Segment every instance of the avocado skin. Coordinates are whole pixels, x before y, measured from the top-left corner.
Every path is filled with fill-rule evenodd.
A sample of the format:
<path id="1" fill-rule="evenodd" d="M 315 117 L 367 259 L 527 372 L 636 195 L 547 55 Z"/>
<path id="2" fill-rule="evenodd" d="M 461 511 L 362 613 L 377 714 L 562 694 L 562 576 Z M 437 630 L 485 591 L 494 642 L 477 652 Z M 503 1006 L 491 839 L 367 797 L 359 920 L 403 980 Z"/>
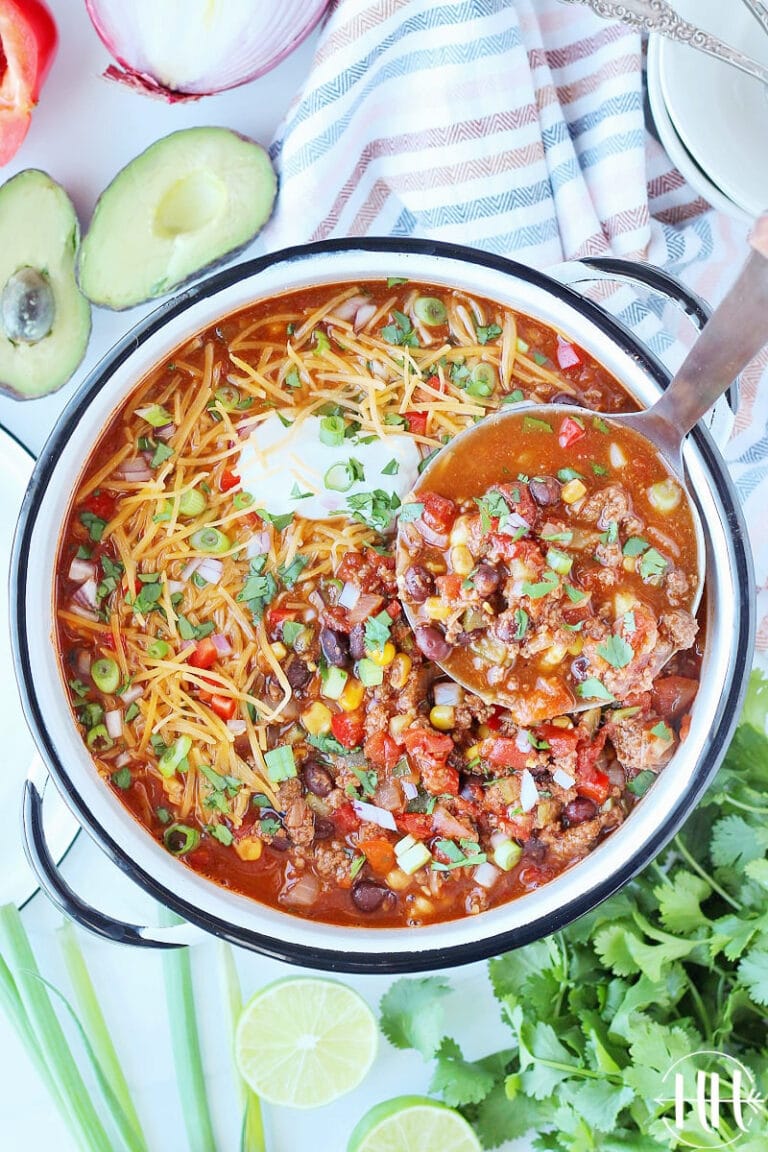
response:
<path id="1" fill-rule="evenodd" d="M 250 138 L 229 128 L 204 127 L 182 129 L 156 141 L 122 168 L 99 197 L 77 257 L 75 274 L 81 291 L 96 305 L 112 311 L 124 311 L 150 300 L 158 299 L 180 289 L 242 253 L 259 233 L 272 215 L 278 190 L 277 177 L 266 149 Z M 232 234 L 230 243 L 220 245 L 210 256 L 203 256 L 171 273 L 165 267 L 155 280 L 128 294 L 118 288 L 116 282 L 106 290 L 103 276 L 101 287 L 94 283 L 93 264 L 100 259 L 100 249 L 107 232 L 114 231 L 125 238 L 125 250 L 132 249 L 137 240 L 133 226 L 142 213 L 114 211 L 113 201 L 133 191 L 137 181 L 153 165 L 162 165 L 178 149 L 186 149 L 190 144 L 198 147 L 203 158 L 207 146 L 212 144 L 214 152 L 222 146 L 251 157 L 251 183 L 238 189 L 249 193 L 249 207 L 237 206 L 248 218 Z M 144 225 L 153 217 L 169 185 L 160 184 L 157 198 L 146 200 L 152 215 L 144 218 Z M 168 237 L 162 238 L 155 234 L 148 239 L 152 246 L 168 245 Z M 228 203 L 227 216 L 232 216 Z"/>
<path id="2" fill-rule="evenodd" d="M 39 399 L 56 391 L 69 381 L 83 360 L 91 333 L 91 306 L 78 288 L 74 267 L 80 236 L 79 222 L 73 205 L 65 190 L 46 173 L 38 169 L 24 169 L 0 186 L 0 292 L 10 276 L 23 267 L 30 266 L 45 274 L 54 295 L 56 314 L 50 334 L 33 345 L 12 345 L 0 326 L 0 392 L 20 401 Z M 10 238 L 2 235 L 7 228 Z"/>

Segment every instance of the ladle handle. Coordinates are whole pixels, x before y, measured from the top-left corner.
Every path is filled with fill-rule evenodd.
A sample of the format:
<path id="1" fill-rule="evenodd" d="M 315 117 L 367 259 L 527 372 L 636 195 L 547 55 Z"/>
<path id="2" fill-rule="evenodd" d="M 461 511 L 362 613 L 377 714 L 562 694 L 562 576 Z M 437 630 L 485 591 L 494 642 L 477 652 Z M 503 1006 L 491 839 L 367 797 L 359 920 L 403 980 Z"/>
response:
<path id="1" fill-rule="evenodd" d="M 678 443 L 699 421 L 768 341 L 768 213 L 759 218 L 750 239 L 752 250 L 732 287 L 703 330 L 661 399 L 653 407 L 654 418 L 673 429 Z"/>

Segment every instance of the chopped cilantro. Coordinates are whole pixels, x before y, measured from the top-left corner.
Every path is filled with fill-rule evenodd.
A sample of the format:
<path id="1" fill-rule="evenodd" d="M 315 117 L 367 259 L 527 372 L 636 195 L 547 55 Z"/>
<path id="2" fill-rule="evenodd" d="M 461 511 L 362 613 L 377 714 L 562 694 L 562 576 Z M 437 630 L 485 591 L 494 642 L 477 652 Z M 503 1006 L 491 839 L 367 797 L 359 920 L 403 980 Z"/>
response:
<path id="1" fill-rule="evenodd" d="M 392 311 L 393 322 L 381 329 L 380 333 L 383 340 L 393 345 L 399 345 L 413 347 L 418 347 L 418 340 L 409 317 L 396 310 Z"/>
<path id="2" fill-rule="evenodd" d="M 639 570 L 641 577 L 644 581 L 651 581 L 656 580 L 664 574 L 668 566 L 667 560 L 654 548 L 650 548 L 644 553 L 640 562 Z"/>
<path id="3" fill-rule="evenodd" d="M 309 556 L 297 555 L 289 565 L 278 567 L 277 572 L 278 576 L 287 589 L 294 586 L 303 570 L 309 562 Z"/>
<path id="4" fill-rule="evenodd" d="M 558 576 L 553 572 L 546 570 L 542 575 L 542 581 L 534 583 L 523 581 L 521 590 L 523 595 L 527 595 L 531 599 L 538 599 L 551 593 L 558 584 Z"/>
<path id="5" fill-rule="evenodd" d="M 571 467 L 567 467 L 557 471 L 557 477 L 561 482 L 565 483 L 575 479 L 582 480 L 584 479 L 583 474 Z"/>
<path id="6" fill-rule="evenodd" d="M 386 533 L 392 525 L 394 516 L 400 506 L 400 500 L 396 493 L 390 494 L 378 488 L 372 491 L 354 494 L 347 497 L 347 504 L 353 518 L 380 533 Z"/>
<path id="7" fill-rule="evenodd" d="M 382 475 L 394 476 L 398 474 L 399 470 L 399 463 L 396 458 L 392 458 L 388 463 L 381 471 Z"/>
<path id="8" fill-rule="evenodd" d="M 388 277 L 386 283 L 388 288 L 399 286 L 408 283 L 408 278 L 393 276 L 395 277 Z"/>
<path id="9" fill-rule="evenodd" d="M 293 367 L 286 374 L 284 381 L 284 385 L 292 389 L 297 389 L 301 387 L 301 380 L 297 368 Z"/>
<path id="10" fill-rule="evenodd" d="M 601 433 L 606 434 L 610 434 L 610 428 L 604 420 L 598 416 L 595 416 L 592 421 L 593 428 Z"/>
<path id="11" fill-rule="evenodd" d="M 640 555 L 649 548 L 648 542 L 638 537 L 630 537 L 624 544 L 622 549 L 623 555 L 630 557 L 635 557 Z"/>
<path id="12" fill-rule="evenodd" d="M 160 442 L 155 447 L 153 455 L 150 462 L 152 468 L 156 468 L 173 456 L 174 452 L 167 444 Z"/>
<path id="13" fill-rule="evenodd" d="M 525 636 L 528 628 L 529 620 L 528 613 L 523 609 L 519 608 L 514 610 L 514 618 L 516 625 L 516 632 L 513 640 L 521 641 Z"/>
<path id="14" fill-rule="evenodd" d="M 247 603 L 248 607 L 257 622 L 261 619 L 266 608 L 277 593 L 277 583 L 273 575 L 265 570 L 268 557 L 265 553 L 250 560 L 249 574 L 241 591 L 237 596 L 237 601 Z"/>
<path id="15" fill-rule="evenodd" d="M 651 734 L 661 740 L 668 742 L 672 741 L 673 737 L 673 732 L 664 721 L 661 721 L 651 729 Z"/>
<path id="16" fill-rule="evenodd" d="M 502 333 L 502 329 L 497 323 L 493 323 L 484 326 L 480 325 L 476 325 L 476 335 L 479 344 L 486 345 L 489 341 L 497 339 Z"/>
<path id="17" fill-rule="evenodd" d="M 382 611 L 378 615 L 368 618 L 365 625 L 364 634 L 365 647 L 369 651 L 376 653 L 383 653 L 385 645 L 390 638 L 391 627 L 393 622 L 391 617 L 386 611 Z"/>
<path id="18" fill-rule="evenodd" d="M 523 432 L 534 431 L 538 431 L 552 433 L 553 431 L 552 426 L 546 421 L 536 418 L 528 416 L 523 416 L 522 426 Z"/>
<path id="19" fill-rule="evenodd" d="M 609 664 L 615 668 L 624 668 L 630 663 L 634 656 L 634 652 L 630 644 L 619 635 L 612 635 L 603 643 L 597 646 L 597 653 Z"/>
<path id="20" fill-rule="evenodd" d="M 607 702 L 611 702 L 615 699 L 598 678 L 591 677 L 576 686 L 577 695 L 583 699 L 592 699 L 601 700 Z"/>
<path id="21" fill-rule="evenodd" d="M 294 513 L 292 512 L 280 515 L 273 515 L 264 509 L 260 508 L 255 511 L 265 522 L 272 524 L 277 532 L 282 532 L 291 524 L 294 518 Z"/>
<path id="22" fill-rule="evenodd" d="M 83 511 L 79 513 L 79 520 L 87 530 L 92 541 L 99 542 L 102 538 L 103 533 L 107 522 L 89 511 Z"/>

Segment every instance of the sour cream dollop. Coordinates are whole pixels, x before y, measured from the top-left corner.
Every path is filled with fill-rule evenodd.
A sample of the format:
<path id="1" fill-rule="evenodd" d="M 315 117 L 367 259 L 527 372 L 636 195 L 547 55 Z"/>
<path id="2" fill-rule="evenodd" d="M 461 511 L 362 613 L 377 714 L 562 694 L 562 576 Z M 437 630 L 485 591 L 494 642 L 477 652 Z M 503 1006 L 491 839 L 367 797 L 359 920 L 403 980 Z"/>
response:
<path id="1" fill-rule="evenodd" d="M 263 508 L 275 516 L 292 512 L 307 519 L 324 519 L 348 512 L 347 499 L 351 495 L 378 490 L 402 498 L 415 486 L 421 456 L 416 443 L 408 436 L 395 432 L 380 438 L 363 432 L 353 437 L 345 437 L 341 444 L 326 444 L 320 439 L 321 417 L 310 415 L 286 427 L 276 412 L 254 427 L 241 451 L 237 468 L 244 490 L 253 496 L 255 508 Z M 336 490 L 340 475 L 345 486 L 345 491 Z M 288 410 L 283 418 L 290 420 L 295 415 Z M 345 478 L 345 469 L 349 477 L 349 487 Z"/>

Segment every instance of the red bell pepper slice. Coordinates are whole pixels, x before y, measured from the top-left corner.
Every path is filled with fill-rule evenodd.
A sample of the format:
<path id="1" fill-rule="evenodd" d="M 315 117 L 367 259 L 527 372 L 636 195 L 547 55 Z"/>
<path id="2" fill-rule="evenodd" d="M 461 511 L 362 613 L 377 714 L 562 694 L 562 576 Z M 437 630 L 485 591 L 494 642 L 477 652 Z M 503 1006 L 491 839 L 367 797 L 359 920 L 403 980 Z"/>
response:
<path id="1" fill-rule="evenodd" d="M 219 482 L 219 488 L 222 493 L 229 491 L 240 484 L 240 478 L 238 474 L 232 470 L 227 469 L 222 472 Z"/>
<path id="2" fill-rule="evenodd" d="M 560 447 L 564 449 L 569 447 L 578 440 L 585 436 L 585 431 L 576 420 L 569 416 L 565 416 L 561 424 L 558 434 L 558 442 Z"/>
<path id="3" fill-rule="evenodd" d="M 419 435 L 426 435 L 427 412 L 409 411 L 405 411 L 405 417 L 408 423 L 408 429 L 412 434 Z"/>
<path id="4" fill-rule="evenodd" d="M 357 747 L 362 741 L 364 733 L 364 719 L 361 712 L 352 712 L 350 713 L 338 713 L 333 716 L 331 722 L 331 730 L 333 735 L 340 744 L 349 749 Z"/>
<path id="5" fill-rule="evenodd" d="M 215 694 L 211 696 L 210 707 L 219 718 L 226 721 L 233 719 L 235 715 L 237 707 L 237 702 L 234 698 L 222 696 Z"/>
<path id="6" fill-rule="evenodd" d="M 15 154 L 26 136 L 31 120 L 31 115 L 54 57 L 58 40 L 56 25 L 51 14 L 41 0 L 0 0 L 0 165 L 7 163 Z"/>

